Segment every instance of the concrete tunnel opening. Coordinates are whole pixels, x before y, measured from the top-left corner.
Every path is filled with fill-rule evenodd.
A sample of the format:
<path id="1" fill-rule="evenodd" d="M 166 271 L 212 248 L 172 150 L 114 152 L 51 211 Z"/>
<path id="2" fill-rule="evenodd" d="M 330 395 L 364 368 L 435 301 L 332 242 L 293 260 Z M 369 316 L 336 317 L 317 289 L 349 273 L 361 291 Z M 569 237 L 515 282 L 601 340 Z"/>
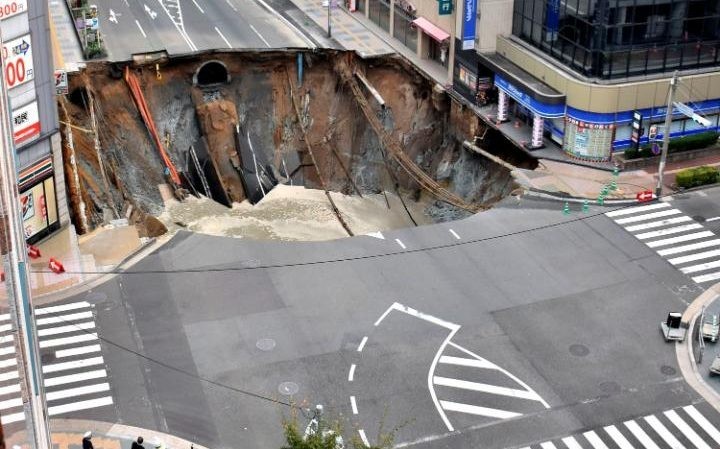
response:
<path id="1" fill-rule="evenodd" d="M 198 68 L 193 78 L 193 84 L 199 87 L 212 87 L 224 84 L 230 83 L 231 79 L 227 66 L 221 61 L 213 60 L 204 63 Z"/>
<path id="2" fill-rule="evenodd" d="M 399 58 L 381 57 L 366 61 L 349 52 L 319 51 L 297 59 L 297 52 L 279 51 L 259 53 L 245 52 L 201 54 L 133 67 L 157 127 L 157 138 L 152 138 L 123 79 L 117 79 L 108 63 L 91 63 L 81 75 L 71 76 L 71 101 L 59 99 L 66 111 L 62 120 L 90 130 L 90 113 L 81 93 L 87 89 L 93 93 L 106 180 L 98 163 L 93 134 L 72 132 L 82 187 L 69 199 L 77 214 L 85 213 L 88 230 L 103 225 L 108 215 L 95 212 L 113 209 L 136 224 L 149 216 L 158 218 L 170 231 L 185 229 L 217 235 L 286 240 L 321 240 L 462 218 L 495 204 L 517 188 L 508 168 L 462 147 L 468 140 L 519 167 L 534 169 L 538 162 L 508 142 L 416 69 Z M 176 205 L 159 194 L 158 185 L 170 183 L 156 145 L 161 141 L 193 196 Z"/>

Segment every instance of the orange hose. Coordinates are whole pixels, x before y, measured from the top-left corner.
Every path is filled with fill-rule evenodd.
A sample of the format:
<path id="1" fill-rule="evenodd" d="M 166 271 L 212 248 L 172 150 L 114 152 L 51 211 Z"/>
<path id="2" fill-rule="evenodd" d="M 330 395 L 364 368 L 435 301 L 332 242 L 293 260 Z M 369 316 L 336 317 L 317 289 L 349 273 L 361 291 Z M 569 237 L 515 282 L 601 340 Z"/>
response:
<path id="1" fill-rule="evenodd" d="M 130 72 L 129 67 L 125 67 L 125 80 L 129 87 L 136 105 L 145 124 L 159 151 L 161 158 L 168 169 L 173 182 L 177 186 L 181 186 L 181 181 L 177 170 L 165 149 L 160 138 L 141 89 L 137 78 Z"/>

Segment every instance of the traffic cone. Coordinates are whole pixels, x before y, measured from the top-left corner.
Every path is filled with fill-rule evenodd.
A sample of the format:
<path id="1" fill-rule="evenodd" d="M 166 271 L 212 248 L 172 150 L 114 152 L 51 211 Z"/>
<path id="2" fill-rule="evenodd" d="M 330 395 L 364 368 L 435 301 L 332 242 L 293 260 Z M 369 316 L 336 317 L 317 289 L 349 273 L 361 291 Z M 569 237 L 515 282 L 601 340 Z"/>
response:
<path id="1" fill-rule="evenodd" d="M 53 257 L 49 258 L 49 262 L 48 266 L 54 273 L 59 274 L 65 272 L 64 266 L 57 260 Z"/>
<path id="2" fill-rule="evenodd" d="M 587 199 L 583 201 L 582 210 L 583 213 L 588 213 L 589 211 L 589 202 Z"/>
<path id="3" fill-rule="evenodd" d="M 615 179 L 614 178 L 611 182 L 610 187 L 610 191 L 613 191 L 617 190 L 617 183 Z"/>
<path id="4" fill-rule="evenodd" d="M 41 255 L 39 248 L 36 247 L 32 245 L 27 245 L 27 250 L 28 256 L 34 259 L 39 258 Z"/>
<path id="5" fill-rule="evenodd" d="M 606 198 L 602 195 L 600 195 L 597 200 L 597 204 L 601 206 L 605 205 L 604 204 L 604 200 Z"/>
<path id="6" fill-rule="evenodd" d="M 570 213 L 569 203 L 565 201 L 563 209 L 563 214 L 565 215 L 569 215 Z"/>

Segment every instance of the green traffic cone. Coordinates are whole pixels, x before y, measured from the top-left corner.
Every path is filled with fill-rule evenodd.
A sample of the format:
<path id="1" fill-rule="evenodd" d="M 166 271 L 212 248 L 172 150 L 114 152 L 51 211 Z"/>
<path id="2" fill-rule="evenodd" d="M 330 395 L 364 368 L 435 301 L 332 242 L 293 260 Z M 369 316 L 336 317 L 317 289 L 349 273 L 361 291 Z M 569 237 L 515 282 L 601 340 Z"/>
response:
<path id="1" fill-rule="evenodd" d="M 605 203 L 604 202 L 605 197 L 601 195 L 602 196 L 599 196 L 597 200 L 597 204 L 601 206 Z"/>
<path id="2" fill-rule="evenodd" d="M 610 186 L 610 190 L 613 191 L 617 190 L 617 182 L 613 179 L 611 182 Z"/>
<path id="3" fill-rule="evenodd" d="M 584 213 L 588 213 L 589 209 L 589 202 L 586 198 L 586 200 L 584 200 L 582 207 L 582 212 Z"/>
<path id="4" fill-rule="evenodd" d="M 563 209 L 563 213 L 564 215 L 568 215 L 570 214 L 570 210 L 568 202 L 565 202 L 564 205 Z"/>

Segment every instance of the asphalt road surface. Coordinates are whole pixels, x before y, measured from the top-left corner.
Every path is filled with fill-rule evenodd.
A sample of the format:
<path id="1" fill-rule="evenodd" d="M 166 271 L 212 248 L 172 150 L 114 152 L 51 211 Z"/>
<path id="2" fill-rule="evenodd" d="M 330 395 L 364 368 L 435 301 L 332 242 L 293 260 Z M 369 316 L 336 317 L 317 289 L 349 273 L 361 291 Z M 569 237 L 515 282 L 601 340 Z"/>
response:
<path id="1" fill-rule="evenodd" d="M 346 436 L 375 441 L 379 430 L 397 427 L 396 442 L 402 447 L 558 448 L 639 447 L 649 441 L 661 448 L 703 449 L 719 437 L 720 417 L 681 379 L 673 345 L 664 342 L 658 326 L 669 311 L 683 310 L 704 288 L 618 222 L 619 216 L 605 216 L 609 208 L 582 213 L 579 205 L 566 217 L 558 203 L 511 198 L 495 208 L 462 221 L 383 233 L 383 239 L 363 236 L 321 243 L 258 242 L 182 233 L 125 273 L 67 301 L 92 303 L 114 404 L 75 412 L 74 417 L 110 419 L 174 434 L 213 448 L 274 448 L 282 445 L 281 419 L 292 415 L 287 403 L 324 404 L 327 416 L 342 420 Z M 670 204 L 685 203 L 689 214 L 698 200 L 720 205 L 720 193 L 708 190 L 706 196 L 690 194 Z M 635 209 L 623 215 L 628 218 L 646 213 Z"/>
<path id="2" fill-rule="evenodd" d="M 120 61 L 130 59 L 133 54 L 166 50 L 171 56 L 213 49 L 237 49 L 302 48 L 313 43 L 262 0 L 97 0 L 97 4 L 109 60 Z"/>

